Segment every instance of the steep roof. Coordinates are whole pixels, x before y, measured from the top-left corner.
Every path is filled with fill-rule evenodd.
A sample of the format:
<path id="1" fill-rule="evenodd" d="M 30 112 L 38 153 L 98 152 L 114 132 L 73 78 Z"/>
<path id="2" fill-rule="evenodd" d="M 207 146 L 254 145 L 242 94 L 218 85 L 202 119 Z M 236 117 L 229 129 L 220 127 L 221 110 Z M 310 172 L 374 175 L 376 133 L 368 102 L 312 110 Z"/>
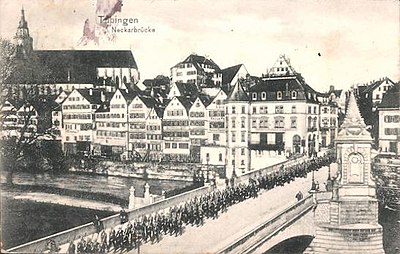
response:
<path id="1" fill-rule="evenodd" d="M 87 88 L 85 89 L 76 89 L 82 96 L 92 104 L 102 104 L 106 102 L 108 100 L 106 99 L 111 97 L 113 93 L 108 93 L 98 89 Z M 103 102 L 102 99 L 102 92 L 105 100 Z"/>
<path id="2" fill-rule="evenodd" d="M 243 87 L 240 82 L 237 82 L 233 88 L 230 94 L 228 95 L 227 100 L 228 101 L 249 101 L 249 97 L 248 96 L 244 90 Z"/>
<path id="3" fill-rule="evenodd" d="M 198 71 L 199 69 L 203 70 L 203 67 L 201 67 L 201 64 L 204 64 L 209 65 L 214 69 L 218 71 L 220 71 L 221 70 L 217 64 L 211 59 L 204 56 L 200 56 L 195 54 L 191 54 L 183 61 L 179 63 L 174 66 L 175 67 L 179 66 L 180 64 L 187 63 L 191 63 Z"/>
<path id="4" fill-rule="evenodd" d="M 242 66 L 242 64 L 240 64 L 226 68 L 222 70 L 222 84 L 227 84 L 232 82 L 232 80 L 234 77 L 238 72 Z"/>
<path id="5" fill-rule="evenodd" d="M 388 82 L 389 84 L 389 81 L 391 85 L 394 85 L 394 82 L 388 78 L 386 77 L 382 79 L 374 82 L 367 86 L 363 91 L 363 93 L 366 93 L 371 92 L 375 90 L 377 88 L 384 82 Z"/>
<path id="6" fill-rule="evenodd" d="M 313 96 L 318 93 L 310 86 L 309 86 L 298 73 L 297 75 L 284 77 L 273 77 L 265 79 L 259 82 L 248 90 L 251 92 L 267 92 L 267 100 L 276 100 L 276 92 L 280 91 L 283 92 L 283 96 L 282 100 L 286 100 L 286 91 L 290 92 L 293 91 L 297 92 L 296 100 L 305 100 L 308 102 L 318 103 L 317 98 Z M 290 94 L 288 98 L 291 98 Z"/>
<path id="7" fill-rule="evenodd" d="M 191 105 L 192 107 L 192 102 L 188 99 L 186 97 L 180 96 L 176 96 L 178 97 L 174 97 L 178 99 L 185 108 L 187 111 L 188 112 L 189 112 Z"/>
<path id="8" fill-rule="evenodd" d="M 125 68 L 133 68 L 137 69 L 137 65 L 131 51 L 129 50 L 35 50 L 34 53 L 38 58 L 40 62 L 50 69 L 51 73 L 51 80 L 48 82 L 65 83 L 95 83 L 97 78 L 97 72 L 96 68 L 104 67 Z"/>
<path id="9" fill-rule="evenodd" d="M 197 96 L 199 92 L 197 86 L 193 83 L 176 83 L 176 85 L 182 97 L 183 96 Z"/>
<path id="10" fill-rule="evenodd" d="M 379 109 L 382 108 L 382 109 L 387 108 L 395 108 L 400 109 L 400 83 L 396 84 L 387 91 L 386 92 L 383 96 L 381 103 L 378 107 Z"/>

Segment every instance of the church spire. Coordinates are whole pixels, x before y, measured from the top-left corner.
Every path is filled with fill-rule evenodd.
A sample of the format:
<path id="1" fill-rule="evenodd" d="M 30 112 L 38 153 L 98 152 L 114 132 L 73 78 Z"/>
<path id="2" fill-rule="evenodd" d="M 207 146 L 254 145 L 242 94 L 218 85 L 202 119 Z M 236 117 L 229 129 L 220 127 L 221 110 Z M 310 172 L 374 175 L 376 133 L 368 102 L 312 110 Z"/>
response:
<path id="1" fill-rule="evenodd" d="M 26 22 L 24 9 L 22 6 L 21 13 L 21 17 L 20 19 L 18 28 L 21 29 L 21 28 L 24 29 L 28 29 L 27 20 Z M 28 31 L 28 36 L 29 34 L 29 29 Z"/>

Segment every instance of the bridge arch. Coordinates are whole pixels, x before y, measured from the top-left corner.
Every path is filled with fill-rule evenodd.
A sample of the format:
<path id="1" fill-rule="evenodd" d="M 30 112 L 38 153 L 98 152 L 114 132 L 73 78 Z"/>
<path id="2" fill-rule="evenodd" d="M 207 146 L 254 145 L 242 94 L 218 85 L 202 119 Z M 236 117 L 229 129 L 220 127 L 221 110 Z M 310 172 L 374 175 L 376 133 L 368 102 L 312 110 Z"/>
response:
<path id="1" fill-rule="evenodd" d="M 314 238 L 314 236 L 312 235 L 298 235 L 286 239 L 278 243 L 265 252 L 265 254 L 281 254 L 279 253 L 285 254 L 283 253 L 299 254 L 303 253 L 310 244 Z"/>

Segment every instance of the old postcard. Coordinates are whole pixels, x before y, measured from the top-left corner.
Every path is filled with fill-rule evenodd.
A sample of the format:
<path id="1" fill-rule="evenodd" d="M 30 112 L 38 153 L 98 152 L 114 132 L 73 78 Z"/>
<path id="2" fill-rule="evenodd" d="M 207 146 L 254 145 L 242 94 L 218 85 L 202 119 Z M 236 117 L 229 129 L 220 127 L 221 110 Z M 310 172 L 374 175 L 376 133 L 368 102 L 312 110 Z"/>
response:
<path id="1" fill-rule="evenodd" d="M 0 0 L 0 69 L 1 253 L 351 253 L 400 253 L 400 163 L 399 0 L 338 1 L 180 0 L 18 0 L 12 1 Z"/>

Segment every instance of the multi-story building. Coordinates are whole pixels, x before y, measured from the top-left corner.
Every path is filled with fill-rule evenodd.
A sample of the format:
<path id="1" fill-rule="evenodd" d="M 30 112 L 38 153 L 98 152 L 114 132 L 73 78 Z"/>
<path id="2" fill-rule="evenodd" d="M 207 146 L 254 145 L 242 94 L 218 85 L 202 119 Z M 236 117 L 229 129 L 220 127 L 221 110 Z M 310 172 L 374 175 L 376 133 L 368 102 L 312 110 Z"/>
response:
<path id="1" fill-rule="evenodd" d="M 18 122 L 17 109 L 10 101 L 6 100 L 2 103 L 2 104 L 0 108 L 1 120 L 1 127 L 0 125 L 1 131 L 1 137 L 10 137 L 17 136 L 17 129 Z"/>
<path id="2" fill-rule="evenodd" d="M 304 81 L 300 74 L 296 73 L 285 56 L 280 56 L 275 65 L 271 69 L 267 75 L 263 76 L 262 81 L 251 87 L 249 91 L 251 102 L 251 139 L 250 148 L 256 150 L 265 150 L 284 151 L 292 153 L 301 153 L 308 152 L 310 155 L 319 150 L 319 102 L 317 98 L 317 92 L 308 85 Z"/>
<path id="3" fill-rule="evenodd" d="M 94 133 L 93 133 L 95 126 L 95 113 L 106 101 L 104 90 L 92 89 L 74 89 L 68 96 L 62 104 L 62 114 L 63 128 L 61 133 L 63 146 L 63 150 L 68 154 L 74 154 L 78 152 L 83 152 L 90 153 L 93 149 Z"/>
<path id="4" fill-rule="evenodd" d="M 339 109 L 336 103 L 334 95 L 331 88 L 331 91 L 326 93 L 318 93 L 317 98 L 320 103 L 320 120 L 319 124 L 320 128 L 320 147 L 328 147 L 333 145 L 334 140 L 337 135 L 339 119 Z"/>
<path id="5" fill-rule="evenodd" d="M 225 112 L 225 100 L 227 99 L 227 95 L 221 88 L 218 93 L 212 98 L 211 102 L 207 107 L 208 124 L 207 129 L 207 144 L 211 146 L 226 146 L 226 135 Z"/>
<path id="6" fill-rule="evenodd" d="M 381 153 L 385 154 L 389 154 L 393 156 L 400 156 L 400 91 L 400 85 L 396 84 L 390 88 L 384 96 L 378 108 L 379 120 L 379 133 L 378 137 L 379 145 Z"/>
<path id="7" fill-rule="evenodd" d="M 162 159 L 163 153 L 163 149 L 162 124 L 163 108 L 161 107 L 155 106 L 151 108 L 151 109 L 146 120 L 146 136 L 147 152 L 144 158 L 145 160 L 158 161 Z"/>
<path id="8" fill-rule="evenodd" d="M 191 106 L 189 110 L 189 124 L 190 128 L 189 137 L 191 141 L 191 157 L 193 161 L 200 161 L 200 148 L 206 144 L 207 138 L 206 131 L 208 123 L 206 113 L 207 113 L 206 108 L 209 102 L 209 97 L 205 96 L 200 96 L 202 97 L 197 97 Z"/>
<path id="9" fill-rule="evenodd" d="M 187 98 L 181 96 L 172 98 L 164 110 L 162 126 L 163 124 L 163 137 L 164 145 L 163 149 L 166 159 L 177 160 L 182 161 L 186 161 L 190 160 L 190 151 L 191 143 L 189 135 L 190 131 L 189 116 L 189 111 L 192 104 Z"/>
<path id="10" fill-rule="evenodd" d="M 227 140 L 226 151 L 227 161 L 226 174 L 229 178 L 236 175 L 241 175 L 250 170 L 251 164 L 251 156 L 249 147 L 251 130 L 250 123 L 251 114 L 250 113 L 250 99 L 244 90 L 241 83 L 237 82 L 233 89 L 226 99 L 226 131 Z"/>
<path id="11" fill-rule="evenodd" d="M 220 86 L 222 82 L 222 74 L 221 70 L 217 64 L 212 60 L 204 56 L 199 56 L 195 54 L 190 54 L 184 61 L 180 62 L 171 68 L 171 81 L 179 83 L 191 83 L 195 84 L 198 88 L 202 87 L 215 86 Z"/>
<path id="12" fill-rule="evenodd" d="M 116 157 L 125 156 L 127 159 L 128 143 L 128 107 L 130 103 L 135 95 L 132 91 L 119 89 L 117 89 L 111 96 L 109 103 L 104 104 L 96 111 L 95 116 L 96 132 L 93 149 L 95 155 L 112 156 Z"/>
<path id="13" fill-rule="evenodd" d="M 144 158 L 149 152 L 147 141 L 147 121 L 150 111 L 155 107 L 156 103 L 155 99 L 151 97 L 138 94 L 134 98 L 130 104 L 128 108 L 129 118 L 129 137 L 128 141 L 129 145 L 129 151 L 132 151 L 132 156 Z"/>

